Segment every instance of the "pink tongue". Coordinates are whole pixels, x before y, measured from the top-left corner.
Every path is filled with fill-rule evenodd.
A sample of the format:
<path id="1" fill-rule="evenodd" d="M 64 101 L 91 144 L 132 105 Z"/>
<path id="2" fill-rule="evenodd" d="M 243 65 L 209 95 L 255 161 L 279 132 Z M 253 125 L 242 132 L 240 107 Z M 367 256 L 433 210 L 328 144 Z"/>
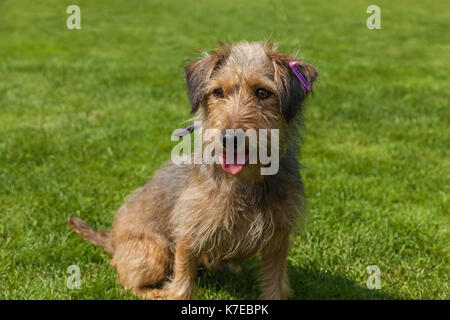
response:
<path id="1" fill-rule="evenodd" d="M 226 152 L 223 152 L 223 153 L 220 158 L 220 162 L 223 170 L 228 173 L 231 174 L 235 175 L 239 173 L 242 169 L 246 161 L 247 163 L 248 159 L 248 154 L 245 154 L 245 161 L 243 164 L 239 164 L 237 163 L 236 154 L 235 156 L 234 163 L 230 164 L 227 164 L 226 161 Z"/>

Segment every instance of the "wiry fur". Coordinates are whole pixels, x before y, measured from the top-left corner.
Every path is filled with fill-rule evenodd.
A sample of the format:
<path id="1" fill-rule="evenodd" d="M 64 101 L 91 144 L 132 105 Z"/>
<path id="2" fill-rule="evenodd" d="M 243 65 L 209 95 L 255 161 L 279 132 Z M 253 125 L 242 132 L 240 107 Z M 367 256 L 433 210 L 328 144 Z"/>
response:
<path id="1" fill-rule="evenodd" d="M 312 86 L 317 74 L 313 67 L 298 59 L 278 53 L 270 43 L 255 43 L 241 42 L 235 45 L 221 43 L 219 48 L 186 68 L 187 88 L 193 111 L 201 110 L 200 115 L 204 128 L 229 129 L 267 129 L 276 128 L 280 130 L 280 167 L 277 174 L 270 176 L 260 176 L 261 164 L 247 164 L 240 173 L 234 176 L 225 172 L 217 164 L 176 165 L 169 163 L 153 176 L 152 180 L 133 194 L 117 212 L 111 233 L 98 233 L 77 218 L 71 218 L 71 224 L 85 239 L 105 248 L 112 254 L 111 264 L 117 269 L 122 284 L 136 293 L 151 298 L 183 299 L 192 297 L 195 272 L 199 262 L 211 267 L 227 262 L 239 261 L 260 252 L 262 257 L 264 280 L 263 297 L 267 299 L 286 299 L 289 295 L 289 288 L 286 272 L 286 261 L 289 244 L 289 237 L 298 219 L 303 203 L 303 188 L 297 160 L 299 135 L 298 126 L 301 122 L 301 107 L 307 92 L 289 69 L 288 62 L 297 59 L 301 71 Z M 254 89 L 262 87 L 273 93 L 270 98 L 260 102 L 254 95 Z M 216 99 L 212 93 L 218 87 L 223 88 L 226 99 Z"/>

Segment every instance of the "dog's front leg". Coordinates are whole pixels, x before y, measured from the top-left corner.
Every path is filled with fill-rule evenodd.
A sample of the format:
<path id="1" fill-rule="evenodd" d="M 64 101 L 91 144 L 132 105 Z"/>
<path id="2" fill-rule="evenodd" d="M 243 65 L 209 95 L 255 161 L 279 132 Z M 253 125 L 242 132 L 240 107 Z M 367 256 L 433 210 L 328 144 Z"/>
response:
<path id="1" fill-rule="evenodd" d="M 193 294 L 194 286 L 194 279 L 197 266 L 199 262 L 199 258 L 193 254 L 186 241 L 179 241 L 176 246 L 173 273 L 173 280 L 167 284 L 165 292 L 166 298 L 171 300 L 186 299 L 191 299 Z"/>
<path id="2" fill-rule="evenodd" d="M 275 300 L 288 299 L 290 294 L 290 289 L 286 271 L 288 250 L 289 248 L 289 234 L 283 234 L 273 238 L 261 252 L 262 258 L 262 265 L 264 280 L 263 294 L 262 295 L 263 299 Z"/>

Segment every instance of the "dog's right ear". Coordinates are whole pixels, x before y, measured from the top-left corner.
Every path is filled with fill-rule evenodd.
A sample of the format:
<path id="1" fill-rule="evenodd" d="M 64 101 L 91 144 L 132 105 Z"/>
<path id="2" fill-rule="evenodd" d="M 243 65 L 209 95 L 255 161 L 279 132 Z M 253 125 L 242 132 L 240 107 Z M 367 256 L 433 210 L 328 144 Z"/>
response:
<path id="1" fill-rule="evenodd" d="M 185 68 L 185 76 L 188 96 L 191 104 L 191 113 L 195 113 L 199 108 L 205 97 L 207 85 L 214 70 L 218 68 L 221 62 L 224 60 L 228 53 L 230 48 L 227 44 L 220 43 L 220 47 L 206 56 L 199 60 L 194 62 Z"/>
<path id="2" fill-rule="evenodd" d="M 309 91 L 292 70 L 290 66 L 290 62 L 297 62 L 296 68 L 305 79 L 306 83 L 312 91 L 313 84 L 316 80 L 318 75 L 314 67 L 307 63 L 297 58 L 286 55 L 276 52 L 272 52 L 272 57 L 276 71 L 275 75 L 275 79 L 280 91 L 280 100 L 282 112 L 286 120 L 290 121 L 301 109 L 303 101 L 309 93 Z"/>

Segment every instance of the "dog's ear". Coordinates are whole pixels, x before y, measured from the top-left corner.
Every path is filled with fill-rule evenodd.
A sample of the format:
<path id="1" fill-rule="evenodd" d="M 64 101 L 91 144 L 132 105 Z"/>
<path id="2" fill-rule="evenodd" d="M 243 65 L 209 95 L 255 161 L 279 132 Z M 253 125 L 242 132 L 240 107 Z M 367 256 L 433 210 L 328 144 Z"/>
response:
<path id="1" fill-rule="evenodd" d="M 213 72 L 220 66 L 220 64 L 225 58 L 229 51 L 229 48 L 227 44 L 220 43 L 220 47 L 199 60 L 194 62 L 185 68 L 185 77 L 188 95 L 191 105 L 191 113 L 195 113 L 199 108 L 206 94 L 205 90 Z"/>
<path id="2" fill-rule="evenodd" d="M 275 52 L 272 55 L 275 71 L 275 81 L 279 91 L 281 110 L 286 120 L 289 121 L 300 111 L 302 102 L 309 93 L 307 89 L 297 77 L 289 65 L 289 62 L 296 61 L 297 63 L 296 67 L 306 79 L 306 80 L 312 91 L 314 81 L 317 79 L 318 74 L 314 67 L 307 63 L 296 58 Z"/>

